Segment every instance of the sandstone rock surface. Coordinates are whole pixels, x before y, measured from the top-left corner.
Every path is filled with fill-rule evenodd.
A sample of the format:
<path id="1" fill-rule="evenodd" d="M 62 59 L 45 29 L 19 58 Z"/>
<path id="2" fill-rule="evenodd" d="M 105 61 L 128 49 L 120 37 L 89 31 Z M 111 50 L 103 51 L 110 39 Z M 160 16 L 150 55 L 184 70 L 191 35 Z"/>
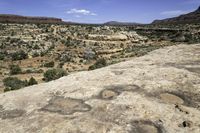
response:
<path id="1" fill-rule="evenodd" d="M 33 133 L 37 132 L 44 133 L 184 133 L 200 133 L 200 44 L 196 45 L 181 45 L 163 48 L 152 52 L 147 55 L 97 70 L 86 72 L 79 72 L 48 83 L 41 84 L 16 91 L 5 93 L 0 95 L 0 133 Z"/>

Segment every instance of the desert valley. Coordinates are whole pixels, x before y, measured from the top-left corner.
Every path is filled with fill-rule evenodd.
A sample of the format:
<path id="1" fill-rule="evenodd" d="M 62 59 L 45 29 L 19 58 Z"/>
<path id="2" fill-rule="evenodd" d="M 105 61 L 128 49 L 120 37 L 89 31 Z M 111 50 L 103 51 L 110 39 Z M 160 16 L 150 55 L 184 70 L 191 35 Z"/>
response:
<path id="1" fill-rule="evenodd" d="M 14 15 L 0 15 L 0 128 L 0 132 L 5 133 L 11 133 L 16 132 L 23 133 L 32 132 L 53 133 L 57 132 L 62 133 L 173 133 L 177 132 L 184 133 L 200 133 L 200 8 L 190 13 L 176 17 L 162 20 L 156 20 L 149 24 L 129 23 L 117 22 L 113 21 L 101 24 L 85 24 L 81 23 L 65 22 L 58 18 L 38 17 L 29 17 Z"/>

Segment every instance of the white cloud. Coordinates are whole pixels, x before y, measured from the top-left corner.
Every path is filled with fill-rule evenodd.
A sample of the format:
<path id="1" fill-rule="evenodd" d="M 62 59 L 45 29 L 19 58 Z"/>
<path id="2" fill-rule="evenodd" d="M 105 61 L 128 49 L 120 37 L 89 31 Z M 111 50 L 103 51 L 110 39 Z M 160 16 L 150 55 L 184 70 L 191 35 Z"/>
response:
<path id="1" fill-rule="evenodd" d="M 80 15 L 87 15 L 96 16 L 97 14 L 85 9 L 78 9 L 74 8 L 72 9 L 68 11 L 67 10 L 67 14 L 74 14 L 75 16 L 79 16 L 80 18 Z"/>
<path id="2" fill-rule="evenodd" d="M 80 18 L 82 16 L 78 15 L 75 15 L 76 18 Z"/>
<path id="3" fill-rule="evenodd" d="M 165 11 L 161 12 L 161 15 L 170 16 L 175 16 L 183 14 L 188 13 L 188 11 L 178 10 L 174 10 L 170 11 Z"/>

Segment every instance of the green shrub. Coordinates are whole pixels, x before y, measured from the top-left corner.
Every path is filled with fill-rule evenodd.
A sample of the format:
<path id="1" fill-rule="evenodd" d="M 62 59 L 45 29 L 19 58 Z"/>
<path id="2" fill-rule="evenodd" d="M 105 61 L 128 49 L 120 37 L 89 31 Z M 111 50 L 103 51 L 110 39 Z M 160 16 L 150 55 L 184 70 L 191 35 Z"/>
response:
<path id="1" fill-rule="evenodd" d="M 107 63 L 105 59 L 104 58 L 100 58 L 102 59 L 97 60 L 95 64 L 91 65 L 89 68 L 89 70 L 92 70 L 100 68 L 107 66 Z"/>
<path id="2" fill-rule="evenodd" d="M 37 44 L 35 45 L 34 45 L 33 49 L 38 50 L 36 49 L 40 49 L 40 48 Z"/>
<path id="3" fill-rule="evenodd" d="M 65 63 L 64 62 L 60 62 L 58 66 L 60 68 L 62 68 L 63 67 Z"/>
<path id="4" fill-rule="evenodd" d="M 6 91 L 17 90 L 26 86 L 27 86 L 27 82 L 26 81 L 22 81 L 15 77 L 10 77 L 6 78 L 3 80 L 4 86 L 7 88 L 3 91 Z"/>
<path id="5" fill-rule="evenodd" d="M 54 67 L 54 62 L 52 60 L 51 62 L 46 63 L 45 62 L 44 67 Z"/>
<path id="6" fill-rule="evenodd" d="M 31 77 L 28 82 L 28 83 L 29 86 L 34 85 L 39 83 L 32 77 Z"/>
<path id="7" fill-rule="evenodd" d="M 30 69 L 28 69 L 24 72 L 22 73 L 26 74 L 32 73 L 34 72 Z"/>
<path id="8" fill-rule="evenodd" d="M 39 83 L 32 77 L 28 80 L 30 81 L 24 80 L 24 81 L 19 79 L 16 77 L 7 77 L 9 78 L 5 78 L 3 81 L 4 85 L 6 88 L 5 87 L 4 92 L 15 90 L 16 90 L 20 89 L 24 87 L 34 85 Z"/>
<path id="9" fill-rule="evenodd" d="M 36 57 L 40 56 L 40 54 L 36 52 L 35 53 L 34 52 L 32 56 L 33 58 Z"/>
<path id="10" fill-rule="evenodd" d="M 10 74 L 13 75 L 20 74 L 22 72 L 21 68 L 17 65 L 11 65 L 10 68 Z"/>
<path id="11" fill-rule="evenodd" d="M 65 71 L 62 69 L 49 69 L 51 70 L 47 70 L 44 74 L 44 80 L 46 81 L 50 81 L 54 80 L 59 79 L 59 78 L 64 76 L 67 75 Z"/>
<path id="12" fill-rule="evenodd" d="M 41 69 L 37 70 L 33 69 L 27 69 L 27 70 L 23 72 L 23 74 L 34 73 L 42 73 L 45 72 Z"/>
<path id="13" fill-rule="evenodd" d="M 41 73 L 45 72 L 41 69 L 40 69 L 36 71 L 34 72 L 36 73 Z"/>
<path id="14" fill-rule="evenodd" d="M 28 58 L 28 54 L 26 53 L 22 50 L 17 52 L 16 52 L 12 54 L 12 59 L 13 61 L 27 59 Z"/>
<path id="15" fill-rule="evenodd" d="M 4 60 L 5 56 L 3 53 L 0 53 L 0 60 Z"/>

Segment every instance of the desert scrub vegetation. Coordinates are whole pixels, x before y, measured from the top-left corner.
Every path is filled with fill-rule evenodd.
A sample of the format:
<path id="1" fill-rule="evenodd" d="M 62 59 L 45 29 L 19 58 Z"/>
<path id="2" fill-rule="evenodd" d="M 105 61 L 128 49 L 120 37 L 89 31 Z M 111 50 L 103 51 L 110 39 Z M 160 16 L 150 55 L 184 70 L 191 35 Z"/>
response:
<path id="1" fill-rule="evenodd" d="M 28 54 L 22 50 L 21 50 L 17 52 L 16 52 L 11 55 L 12 57 L 13 62 L 14 61 L 19 60 L 23 60 L 28 58 Z"/>
<path id="2" fill-rule="evenodd" d="M 28 86 L 29 86 L 33 85 L 38 84 L 38 83 L 35 78 L 31 77 L 28 82 Z"/>
<path id="3" fill-rule="evenodd" d="M 18 66 L 20 65 L 10 65 L 10 75 L 14 75 L 22 73 L 22 71 L 20 67 Z"/>
<path id="4" fill-rule="evenodd" d="M 24 87 L 34 85 L 39 83 L 32 77 L 28 80 L 30 81 L 25 80 L 21 80 L 16 77 L 8 77 L 4 79 L 3 78 L 3 82 L 5 87 L 4 92 L 16 90 L 20 89 Z"/>
<path id="5" fill-rule="evenodd" d="M 91 65 L 88 70 L 92 70 L 100 68 L 107 66 L 107 61 L 105 60 L 107 59 L 102 58 L 98 59 L 95 63 L 96 64 Z"/>
<path id="6" fill-rule="evenodd" d="M 148 53 L 149 52 L 150 52 L 157 49 L 161 48 L 163 46 L 158 45 L 160 46 L 156 45 L 158 46 L 154 45 L 144 45 L 140 46 L 133 46 L 132 48 L 126 49 L 126 52 L 132 53 L 131 57 L 132 56 L 138 56 L 136 57 L 142 56 Z"/>
<path id="7" fill-rule="evenodd" d="M 26 74 L 35 73 L 41 73 L 45 72 L 41 69 L 28 69 L 24 71 L 23 70 L 22 74 Z"/>
<path id="8" fill-rule="evenodd" d="M 0 53 L 0 60 L 4 60 L 5 59 L 5 55 L 2 53 Z"/>
<path id="9" fill-rule="evenodd" d="M 9 78 L 5 78 L 3 81 L 5 87 L 6 87 L 4 91 L 6 92 L 7 91 L 17 90 L 26 86 L 27 85 L 27 81 L 23 81 L 15 77 L 7 77 Z"/>
<path id="10" fill-rule="evenodd" d="M 43 76 L 44 76 L 44 81 L 48 82 L 49 81 L 55 80 L 67 75 L 66 71 L 62 69 L 50 69 L 46 71 Z"/>
<path id="11" fill-rule="evenodd" d="M 54 67 L 55 63 L 52 61 L 50 62 L 48 62 L 44 64 L 44 67 Z"/>

